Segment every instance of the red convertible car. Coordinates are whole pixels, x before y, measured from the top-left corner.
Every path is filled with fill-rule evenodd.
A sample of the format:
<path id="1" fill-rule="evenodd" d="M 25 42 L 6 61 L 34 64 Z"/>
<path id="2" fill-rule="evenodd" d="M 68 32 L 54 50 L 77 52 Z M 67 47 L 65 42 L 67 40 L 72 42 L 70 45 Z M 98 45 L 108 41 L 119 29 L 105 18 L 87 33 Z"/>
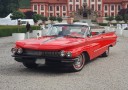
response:
<path id="1" fill-rule="evenodd" d="M 19 62 L 22 62 L 24 66 L 25 66 L 28 68 L 34 68 L 39 66 L 39 64 L 43 64 L 50 65 L 55 63 L 60 64 L 68 64 L 69 68 L 70 69 L 71 69 L 74 71 L 80 71 L 84 66 L 86 62 L 86 61 L 91 60 L 99 56 L 107 57 L 109 54 L 109 48 L 115 45 L 116 43 L 117 36 L 116 36 L 115 32 L 110 32 L 102 30 L 100 31 L 96 30 L 96 31 L 91 30 L 87 23 L 75 23 L 71 24 L 63 23 L 58 23 L 60 24 L 56 24 L 52 25 L 47 34 L 47 35 L 37 38 L 33 38 L 20 41 L 17 41 L 15 47 L 11 49 L 14 59 Z"/>

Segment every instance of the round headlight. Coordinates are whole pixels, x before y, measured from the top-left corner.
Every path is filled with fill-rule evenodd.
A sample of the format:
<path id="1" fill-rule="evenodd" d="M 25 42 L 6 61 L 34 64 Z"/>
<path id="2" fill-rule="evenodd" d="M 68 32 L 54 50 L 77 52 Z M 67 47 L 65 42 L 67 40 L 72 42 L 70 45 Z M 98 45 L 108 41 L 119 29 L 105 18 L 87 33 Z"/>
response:
<path id="1" fill-rule="evenodd" d="M 68 57 L 72 57 L 72 53 L 71 52 L 67 52 L 66 55 Z"/>
<path id="2" fill-rule="evenodd" d="M 17 53 L 17 48 L 12 48 L 11 51 L 13 54 Z"/>
<path id="3" fill-rule="evenodd" d="M 17 52 L 18 54 L 22 54 L 23 53 L 23 49 L 22 48 L 18 48 Z"/>
<path id="4" fill-rule="evenodd" d="M 65 51 L 61 51 L 60 54 L 61 57 L 64 57 L 65 55 Z"/>

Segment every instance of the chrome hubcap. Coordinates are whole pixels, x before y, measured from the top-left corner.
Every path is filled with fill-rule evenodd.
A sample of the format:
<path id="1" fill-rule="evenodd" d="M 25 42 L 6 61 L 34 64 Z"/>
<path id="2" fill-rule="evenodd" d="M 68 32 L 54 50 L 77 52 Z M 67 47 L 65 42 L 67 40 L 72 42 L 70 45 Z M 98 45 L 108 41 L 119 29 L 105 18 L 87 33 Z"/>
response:
<path id="1" fill-rule="evenodd" d="M 75 65 L 76 67 L 80 67 L 81 65 L 81 60 L 79 58 L 75 61 Z"/>
<path id="2" fill-rule="evenodd" d="M 83 55 L 79 55 L 81 56 L 78 56 L 77 60 L 75 61 L 73 67 L 74 65 L 74 68 L 78 70 L 82 68 L 84 65 L 85 59 Z"/>

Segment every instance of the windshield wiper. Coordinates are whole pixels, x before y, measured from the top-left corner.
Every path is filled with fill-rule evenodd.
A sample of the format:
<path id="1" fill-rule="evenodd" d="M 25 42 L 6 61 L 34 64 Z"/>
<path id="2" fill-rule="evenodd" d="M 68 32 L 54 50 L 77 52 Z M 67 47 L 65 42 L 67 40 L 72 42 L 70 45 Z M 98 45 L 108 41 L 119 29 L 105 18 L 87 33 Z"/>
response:
<path id="1" fill-rule="evenodd" d="M 63 36 L 74 38 L 83 38 L 81 37 L 69 35 L 65 35 Z"/>
<path id="2" fill-rule="evenodd" d="M 54 37 L 58 37 L 58 35 L 46 35 L 44 36 Z"/>

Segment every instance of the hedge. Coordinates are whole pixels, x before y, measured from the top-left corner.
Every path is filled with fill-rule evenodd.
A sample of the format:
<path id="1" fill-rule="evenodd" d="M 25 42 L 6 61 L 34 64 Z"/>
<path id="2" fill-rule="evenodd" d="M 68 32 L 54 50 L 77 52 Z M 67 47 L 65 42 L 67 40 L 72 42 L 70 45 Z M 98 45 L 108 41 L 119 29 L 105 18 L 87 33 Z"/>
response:
<path id="1" fill-rule="evenodd" d="M 73 20 L 73 22 L 79 22 L 79 20 Z"/>
<path id="2" fill-rule="evenodd" d="M 107 26 L 109 24 L 107 23 L 99 23 L 100 26 Z"/>
<path id="3" fill-rule="evenodd" d="M 2 37 L 11 36 L 13 32 L 14 33 L 25 33 L 26 31 L 26 27 L 24 26 L 20 26 L 19 31 L 18 30 L 18 26 L 10 26 L 6 25 L 8 26 L 0 26 L 0 37 Z M 31 29 L 34 30 L 40 27 L 35 26 L 31 26 Z"/>

